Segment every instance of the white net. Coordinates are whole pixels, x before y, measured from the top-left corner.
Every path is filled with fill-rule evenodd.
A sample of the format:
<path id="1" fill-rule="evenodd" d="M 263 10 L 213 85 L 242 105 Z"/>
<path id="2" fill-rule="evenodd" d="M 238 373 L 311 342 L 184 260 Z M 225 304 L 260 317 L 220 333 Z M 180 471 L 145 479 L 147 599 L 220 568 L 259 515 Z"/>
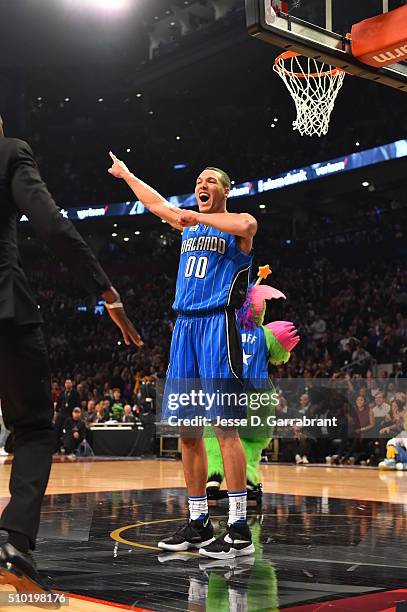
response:
<path id="1" fill-rule="evenodd" d="M 345 71 L 319 62 L 311 58 L 306 58 L 294 52 L 285 52 L 277 58 L 274 67 L 275 72 L 282 78 L 291 94 L 296 106 L 297 117 L 293 124 L 293 129 L 299 131 L 301 135 L 316 136 L 326 135 L 329 128 L 330 119 L 338 93 L 344 83 Z"/>

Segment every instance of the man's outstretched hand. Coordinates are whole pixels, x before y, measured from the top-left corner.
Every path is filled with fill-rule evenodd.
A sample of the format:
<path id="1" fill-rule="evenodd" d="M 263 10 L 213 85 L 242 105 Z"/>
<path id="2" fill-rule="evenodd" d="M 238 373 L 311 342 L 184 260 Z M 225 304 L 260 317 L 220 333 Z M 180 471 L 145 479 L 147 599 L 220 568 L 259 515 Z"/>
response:
<path id="1" fill-rule="evenodd" d="M 116 178 L 121 179 L 125 179 L 131 174 L 124 162 L 120 160 L 110 151 L 109 154 L 113 162 L 112 166 L 107 171 Z"/>
<path id="2" fill-rule="evenodd" d="M 132 323 L 129 319 L 123 306 L 112 308 L 106 308 L 109 315 L 113 321 L 119 328 L 121 331 L 125 344 L 130 345 L 132 343 L 139 347 L 143 346 L 143 342 L 139 334 Z M 120 296 L 116 289 L 112 286 L 104 291 L 102 295 L 103 298 L 107 304 L 121 303 Z"/>
<path id="3" fill-rule="evenodd" d="M 123 337 L 123 339 L 126 345 L 130 345 L 132 343 L 141 348 L 144 344 L 139 334 L 135 328 L 133 324 L 128 318 L 124 308 L 115 308 L 113 309 L 108 309 L 108 313 L 111 318 L 114 322 L 120 329 Z"/>

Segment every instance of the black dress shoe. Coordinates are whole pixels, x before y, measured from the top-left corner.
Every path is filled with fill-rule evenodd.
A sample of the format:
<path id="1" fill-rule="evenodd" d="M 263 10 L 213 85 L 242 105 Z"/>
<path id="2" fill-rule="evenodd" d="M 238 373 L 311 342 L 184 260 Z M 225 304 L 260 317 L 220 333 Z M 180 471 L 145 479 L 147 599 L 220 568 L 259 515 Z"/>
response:
<path id="1" fill-rule="evenodd" d="M 32 602 L 31 605 L 49 609 L 58 609 L 61 605 L 57 602 L 53 601 L 52 592 L 43 580 L 37 571 L 35 562 L 30 553 L 26 554 L 21 552 L 8 542 L 0 547 L 0 585 L 12 585 L 18 593 L 47 594 L 50 598 L 45 601 Z"/>

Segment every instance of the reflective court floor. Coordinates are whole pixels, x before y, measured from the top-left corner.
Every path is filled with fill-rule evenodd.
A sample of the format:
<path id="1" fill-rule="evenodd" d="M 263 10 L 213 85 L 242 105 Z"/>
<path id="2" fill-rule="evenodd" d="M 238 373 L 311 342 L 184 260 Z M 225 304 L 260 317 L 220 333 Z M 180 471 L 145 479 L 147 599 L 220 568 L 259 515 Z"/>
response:
<path id="1" fill-rule="evenodd" d="M 224 562 L 201 558 L 195 553 L 165 553 L 156 547 L 157 542 L 183 524 L 186 515 L 185 492 L 181 486 L 162 486 L 163 471 L 169 481 L 182 477 L 181 463 L 127 461 L 65 464 L 53 466 L 53 477 L 43 506 L 42 523 L 36 556 L 41 573 L 49 578 L 54 589 L 71 594 L 70 606 L 61 610 L 110 610 L 114 607 L 143 610 L 237 611 L 301 610 L 305 612 L 325 610 L 407 610 L 407 560 L 407 504 L 403 503 L 407 482 L 407 473 L 392 472 L 380 473 L 376 470 L 321 468 L 316 467 L 266 466 L 263 470 L 266 492 L 261 507 L 249 506 L 249 515 L 256 551 L 255 556 Z M 377 500 L 352 498 L 343 486 L 342 498 L 331 496 L 331 491 L 351 477 L 360 484 L 360 491 L 370 487 Z M 78 490 L 82 479 L 84 489 L 100 488 L 98 477 L 117 471 L 116 490 Z M 225 501 L 210 507 L 212 519 L 218 533 L 227 517 Z M 277 492 L 291 481 L 293 491 L 299 486 L 320 486 L 320 495 Z M 155 467 L 158 480 L 148 487 L 143 479 Z M 0 484 L 3 496 L 8 466 L 4 466 Z M 16 606 L 0 606 L 1 610 L 17 610 Z M 23 606 L 23 610 L 35 610 L 30 606 Z"/>

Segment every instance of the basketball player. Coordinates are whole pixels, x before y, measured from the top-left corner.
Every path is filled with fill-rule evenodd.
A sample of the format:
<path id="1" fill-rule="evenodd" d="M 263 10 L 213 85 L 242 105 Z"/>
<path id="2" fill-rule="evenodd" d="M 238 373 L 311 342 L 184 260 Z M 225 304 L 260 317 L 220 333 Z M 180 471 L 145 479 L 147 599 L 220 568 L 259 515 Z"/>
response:
<path id="1" fill-rule="evenodd" d="M 162 196 L 131 173 L 126 166 L 111 153 L 113 164 L 109 171 L 112 175 L 125 181 L 140 201 L 153 213 L 183 232 L 174 308 L 178 315 L 173 334 L 163 407 L 163 420 L 167 420 L 172 413 L 167 401 L 172 390 L 179 388 L 192 379 L 200 381 L 202 388 L 215 394 L 217 385 L 230 390 L 235 382 L 241 386 L 243 369 L 243 356 L 235 312 L 234 293 L 240 279 L 244 280 L 246 292 L 252 260 L 252 242 L 257 230 L 257 221 L 249 213 L 235 214 L 227 212 L 226 205 L 231 185 L 228 175 L 218 168 L 210 167 L 203 170 L 196 181 L 195 194 L 200 212 L 181 210 L 167 202 Z M 177 551 L 198 548 L 203 555 L 221 559 L 250 554 L 254 552 L 250 531 L 246 521 L 246 460 L 237 428 L 215 427 L 222 453 L 229 498 L 229 518 L 226 532 L 216 540 L 209 517 L 206 492 L 207 472 L 207 458 L 201 429 L 194 437 L 181 426 L 182 458 L 189 503 L 189 520 L 180 530 L 157 544 L 162 549 Z M 224 406 L 216 400 L 208 411 L 204 406 L 204 414 L 210 422 L 218 422 L 220 417 L 233 415 L 242 416 L 238 406 Z M 189 415 L 194 414 L 190 404 L 185 409 L 179 408 L 177 415 L 181 422 Z"/>

